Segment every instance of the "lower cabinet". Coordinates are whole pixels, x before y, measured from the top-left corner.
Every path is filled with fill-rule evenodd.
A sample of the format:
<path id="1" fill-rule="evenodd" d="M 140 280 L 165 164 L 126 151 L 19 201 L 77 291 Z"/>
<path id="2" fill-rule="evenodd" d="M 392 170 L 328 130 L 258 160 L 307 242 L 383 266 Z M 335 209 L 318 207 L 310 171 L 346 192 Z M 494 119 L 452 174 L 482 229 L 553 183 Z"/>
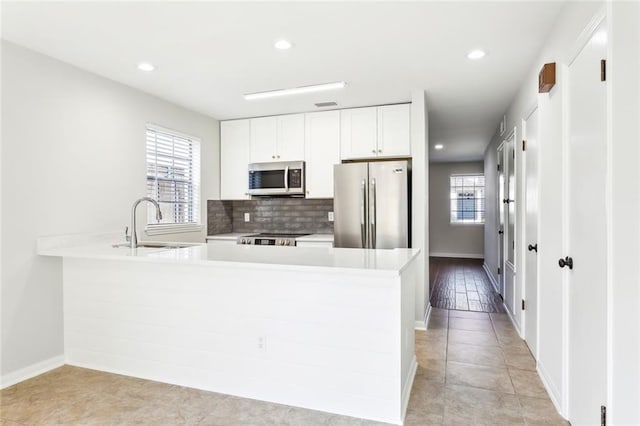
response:
<path id="1" fill-rule="evenodd" d="M 296 247 L 306 247 L 325 248 L 329 248 L 333 247 L 333 243 L 331 242 L 308 241 L 307 241 L 298 241 L 300 242 L 296 242 Z"/>

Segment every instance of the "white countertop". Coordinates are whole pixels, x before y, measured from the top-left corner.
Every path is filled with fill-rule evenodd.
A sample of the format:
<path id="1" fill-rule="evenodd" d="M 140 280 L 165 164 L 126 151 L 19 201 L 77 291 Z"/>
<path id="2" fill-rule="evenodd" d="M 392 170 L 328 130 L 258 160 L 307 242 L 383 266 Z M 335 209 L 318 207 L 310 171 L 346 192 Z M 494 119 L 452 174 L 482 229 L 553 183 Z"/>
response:
<path id="1" fill-rule="evenodd" d="M 313 242 L 333 242 L 334 239 L 333 234 L 312 234 L 296 238 L 296 241 Z M 211 235 L 207 236 L 206 239 L 207 241 L 214 240 L 236 240 L 238 237 L 255 234 L 256 233 L 227 233 Z"/>
<path id="2" fill-rule="evenodd" d="M 92 242 L 91 238 L 72 236 L 42 238 L 38 240 L 38 254 L 48 256 L 113 260 L 141 261 L 157 263 L 192 264 L 218 266 L 262 268 L 288 270 L 317 270 L 347 273 L 372 273 L 378 275 L 398 275 L 419 254 L 419 249 L 374 250 L 366 249 L 288 247 L 241 245 L 230 245 L 220 246 L 203 244 L 177 249 L 155 248 L 140 248 L 133 251 L 127 247 L 114 248 L 111 243 L 120 242 L 121 235 L 114 241 L 103 234 Z"/>

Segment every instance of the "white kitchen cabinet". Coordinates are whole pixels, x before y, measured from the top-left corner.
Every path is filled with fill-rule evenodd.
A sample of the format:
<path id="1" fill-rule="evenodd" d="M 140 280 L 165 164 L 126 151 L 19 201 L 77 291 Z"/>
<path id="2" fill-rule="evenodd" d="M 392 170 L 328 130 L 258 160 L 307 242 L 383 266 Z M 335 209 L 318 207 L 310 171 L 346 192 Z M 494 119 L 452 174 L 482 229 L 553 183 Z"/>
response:
<path id="1" fill-rule="evenodd" d="M 297 248 L 298 247 L 317 248 L 330 248 L 334 247 L 332 242 L 328 242 L 322 241 L 324 242 L 316 241 L 302 241 L 296 243 Z"/>
<path id="2" fill-rule="evenodd" d="M 260 118 L 250 119 L 251 127 L 250 150 L 250 163 L 276 161 L 277 129 L 278 125 L 277 121 L 277 117 L 264 117 Z"/>
<path id="3" fill-rule="evenodd" d="M 305 115 L 305 129 L 306 133 L 305 140 L 306 184 L 306 198 L 333 198 L 334 191 L 333 184 L 333 166 L 340 163 L 340 110 L 310 113 Z"/>
<path id="4" fill-rule="evenodd" d="M 302 161 L 305 155 L 304 151 L 305 145 L 305 114 L 294 114 L 290 115 L 277 116 L 277 137 L 276 152 L 277 160 L 282 161 Z"/>
<path id="5" fill-rule="evenodd" d="M 220 122 L 221 130 L 221 144 L 220 153 L 221 157 L 220 166 L 220 189 L 221 199 L 225 200 L 242 199 L 249 199 L 248 190 L 248 172 L 250 137 L 251 130 L 250 125 L 250 120 L 233 120 Z"/>
<path id="6" fill-rule="evenodd" d="M 304 114 L 292 114 L 279 116 L 250 119 L 251 125 L 250 162 L 253 163 L 279 161 L 301 161 L 304 157 L 304 139 L 305 135 L 304 124 Z"/>
<path id="7" fill-rule="evenodd" d="M 410 148 L 410 104 L 400 104 L 384 106 L 341 110 L 341 159 L 367 159 L 397 157 L 407 157 L 411 155 Z"/>
<path id="8" fill-rule="evenodd" d="M 383 106 L 377 108 L 377 123 L 378 127 L 377 136 L 377 153 L 378 157 L 399 157 L 410 156 L 411 152 L 410 147 L 410 104 L 393 105 Z"/>
<path id="9" fill-rule="evenodd" d="M 377 107 L 369 107 L 367 108 L 358 108 L 341 110 L 341 159 L 364 158 L 375 157 L 377 152 Z"/>

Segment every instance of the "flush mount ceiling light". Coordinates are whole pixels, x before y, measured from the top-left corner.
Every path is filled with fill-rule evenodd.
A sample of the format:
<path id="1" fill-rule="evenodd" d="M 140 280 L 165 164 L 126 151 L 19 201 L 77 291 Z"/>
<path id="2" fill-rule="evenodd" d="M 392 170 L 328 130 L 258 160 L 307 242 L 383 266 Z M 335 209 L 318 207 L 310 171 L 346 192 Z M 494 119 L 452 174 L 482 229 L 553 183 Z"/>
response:
<path id="1" fill-rule="evenodd" d="M 439 150 L 443 149 L 443 145 L 441 144 L 437 144 L 433 147 L 437 150 Z"/>
<path id="2" fill-rule="evenodd" d="M 482 50 L 478 49 L 476 49 L 471 51 L 467 54 L 467 58 L 473 60 L 475 60 L 483 58 L 485 55 L 486 57 L 486 52 Z"/>
<path id="3" fill-rule="evenodd" d="M 292 43 L 287 40 L 282 39 L 277 41 L 276 41 L 274 45 L 275 48 L 281 50 L 287 50 L 291 48 L 292 47 Z"/>
<path id="4" fill-rule="evenodd" d="M 137 66 L 139 70 L 148 72 L 151 71 L 155 70 L 155 66 L 150 63 L 145 62 L 141 62 Z"/>
<path id="5" fill-rule="evenodd" d="M 291 88 L 245 94 L 244 97 L 247 100 L 263 99 L 264 98 L 284 96 L 331 90 L 344 88 L 347 84 L 343 81 L 337 82 Z"/>

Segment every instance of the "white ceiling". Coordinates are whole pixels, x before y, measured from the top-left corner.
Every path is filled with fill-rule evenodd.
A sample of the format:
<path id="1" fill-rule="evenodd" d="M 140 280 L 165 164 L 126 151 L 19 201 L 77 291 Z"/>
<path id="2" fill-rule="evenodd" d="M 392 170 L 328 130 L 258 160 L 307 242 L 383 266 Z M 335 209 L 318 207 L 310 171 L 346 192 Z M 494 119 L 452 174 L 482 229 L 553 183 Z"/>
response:
<path id="1" fill-rule="evenodd" d="M 316 110 L 314 102 L 337 101 L 339 108 L 410 101 L 411 89 L 425 88 L 428 97 L 431 145 L 442 142 L 446 149 L 431 152 L 432 161 L 462 161 L 479 159 L 538 52 L 563 3 L 534 1 L 448 2 L 61 2 L 2 2 L 2 37 L 8 40 L 218 119 L 247 117 Z M 247 101 L 241 96 L 245 93 L 344 80 L 348 85 L 344 90 L 264 100 Z M 469 61 L 465 54 L 476 47 L 488 50 L 487 57 L 479 61 Z M 294 42 L 294 48 L 284 52 L 274 49 L 273 44 L 280 37 Z M 157 70 L 147 74 L 135 67 L 142 60 L 157 65 Z"/>

